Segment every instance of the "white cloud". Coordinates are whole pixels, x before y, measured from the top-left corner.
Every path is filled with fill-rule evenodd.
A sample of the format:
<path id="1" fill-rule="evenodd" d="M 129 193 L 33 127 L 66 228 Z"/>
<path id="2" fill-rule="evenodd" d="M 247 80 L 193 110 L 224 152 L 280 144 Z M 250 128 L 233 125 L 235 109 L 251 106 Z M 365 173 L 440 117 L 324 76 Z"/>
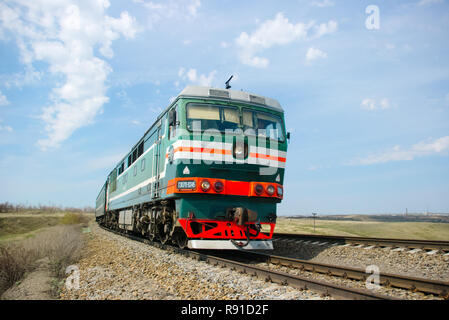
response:
<path id="1" fill-rule="evenodd" d="M 276 17 L 272 20 L 268 20 L 261 24 L 259 28 L 250 35 L 243 31 L 236 40 L 237 45 L 240 47 L 240 60 L 245 64 L 255 67 L 266 67 L 270 61 L 266 58 L 254 56 L 259 52 L 275 45 L 284 45 L 292 42 L 297 39 L 305 39 L 307 35 L 307 29 L 310 27 L 303 23 L 291 24 L 288 19 L 284 17 L 282 13 L 277 13 Z"/>
<path id="2" fill-rule="evenodd" d="M 13 128 L 9 126 L 5 125 L 7 126 L 1 124 L 2 120 L 1 118 L 0 120 L 0 133 L 1 131 L 12 132 L 13 130 Z"/>
<path id="3" fill-rule="evenodd" d="M 178 72 L 178 77 L 181 77 L 179 78 L 183 77 L 183 76 L 185 72 L 185 68 L 181 67 Z"/>
<path id="4" fill-rule="evenodd" d="M 12 132 L 13 131 L 12 127 L 8 126 L 6 126 L 0 125 L 0 131 Z"/>
<path id="5" fill-rule="evenodd" d="M 187 12 L 192 16 L 196 16 L 198 10 L 201 5 L 201 1 L 199 0 L 191 0 L 187 5 Z"/>
<path id="6" fill-rule="evenodd" d="M 239 49 L 239 58 L 242 63 L 251 66 L 261 68 L 268 67 L 269 61 L 267 58 L 258 56 L 259 53 L 266 49 L 276 46 L 286 45 L 295 41 L 308 39 L 308 30 L 315 26 L 315 32 L 314 39 L 336 31 L 338 24 L 332 20 L 327 23 L 324 23 L 317 26 L 312 22 L 306 24 L 301 22 L 294 24 L 284 17 L 283 13 L 277 13 L 274 19 L 263 22 L 256 31 L 250 34 L 243 31 L 235 41 Z"/>
<path id="7" fill-rule="evenodd" d="M 388 109 L 392 107 L 392 105 L 389 100 L 390 99 L 384 98 L 377 102 L 375 99 L 369 98 L 365 98 L 367 99 L 362 100 L 361 105 L 362 108 L 366 110 L 372 111 L 381 109 L 382 110 Z"/>
<path id="8" fill-rule="evenodd" d="M 319 38 L 325 35 L 334 33 L 336 32 L 338 28 L 338 24 L 336 21 L 332 20 L 328 21 L 330 22 L 320 24 L 316 26 L 314 26 L 315 32 L 315 33 L 313 36 L 313 38 Z"/>
<path id="9" fill-rule="evenodd" d="M 385 98 L 381 100 L 380 103 L 380 108 L 382 109 L 386 109 L 390 108 L 391 105 L 390 104 L 389 100 Z"/>
<path id="10" fill-rule="evenodd" d="M 442 0 L 422 0 L 418 2 L 418 6 L 423 6 L 435 4 L 441 3 L 445 2 Z"/>
<path id="11" fill-rule="evenodd" d="M 396 146 L 391 149 L 379 154 L 372 155 L 362 158 L 358 158 L 351 161 L 346 164 L 349 165 L 370 165 L 390 162 L 395 161 L 409 161 L 414 159 L 420 157 L 435 155 L 446 153 L 449 151 L 449 136 L 445 136 L 438 139 L 431 141 L 433 140 L 422 141 L 414 145 L 408 149 L 404 149 L 399 146 Z"/>
<path id="12" fill-rule="evenodd" d="M 182 80 L 189 82 L 189 83 L 201 86 L 212 86 L 213 83 L 215 79 L 215 76 L 217 72 L 216 70 L 211 71 L 208 75 L 202 74 L 198 74 L 197 70 L 192 68 L 186 71 L 186 69 L 185 68 L 181 67 L 178 72 L 178 77 Z M 178 87 L 179 86 L 179 82 L 178 82 L 174 84 Z"/>
<path id="13" fill-rule="evenodd" d="M 363 100 L 361 104 L 362 108 L 368 110 L 375 110 L 377 108 L 376 105 L 375 100 L 370 98 L 367 98 Z"/>
<path id="14" fill-rule="evenodd" d="M 186 19 L 190 20 L 196 18 L 198 11 L 201 6 L 201 0 L 185 0 L 181 1 L 177 0 L 172 0 L 157 2 L 152 1 L 134 0 L 134 2 L 141 4 L 148 12 L 148 27 L 151 28 L 163 19 L 179 19 L 181 20 Z"/>
<path id="15" fill-rule="evenodd" d="M 38 141 L 38 145 L 43 149 L 58 146 L 80 127 L 90 124 L 109 99 L 106 95 L 106 80 L 112 69 L 106 61 L 98 57 L 95 52 L 97 47 L 100 54 L 106 58 L 113 58 L 112 42 L 120 37 L 133 38 L 138 30 L 135 20 L 127 11 L 121 12 L 119 19 L 107 16 L 106 11 L 110 4 L 107 0 L 83 1 L 62 0 L 53 2 L 45 0 L 28 1 L 16 0 L 6 4 L 0 4 L 0 19 L 2 28 L 12 33 L 16 38 L 20 50 L 21 60 L 25 65 L 33 70 L 33 63 L 40 61 L 47 63 L 49 72 L 53 75 L 61 77 L 62 81 L 52 90 L 51 99 L 51 105 L 44 108 L 41 117 L 44 122 L 48 137 Z"/>
<path id="16" fill-rule="evenodd" d="M 329 0 L 324 0 L 320 1 L 313 1 L 311 4 L 311 6 L 322 7 L 330 7 L 335 5 L 335 3 L 333 1 Z"/>
<path id="17" fill-rule="evenodd" d="M 8 75 L 0 75 L 1 79 L 0 81 L 4 83 L 7 88 L 11 88 L 13 86 L 21 88 L 25 85 L 34 84 L 41 80 L 43 73 L 34 69 L 32 65 L 28 63 L 25 67 L 24 71 Z"/>
<path id="18" fill-rule="evenodd" d="M 10 103 L 5 95 L 0 91 L 0 106 L 5 106 L 10 104 Z"/>
<path id="19" fill-rule="evenodd" d="M 322 58 L 327 58 L 327 53 L 324 52 L 317 48 L 312 47 L 310 48 L 309 48 L 306 54 L 306 60 L 310 62 L 311 61 Z"/>

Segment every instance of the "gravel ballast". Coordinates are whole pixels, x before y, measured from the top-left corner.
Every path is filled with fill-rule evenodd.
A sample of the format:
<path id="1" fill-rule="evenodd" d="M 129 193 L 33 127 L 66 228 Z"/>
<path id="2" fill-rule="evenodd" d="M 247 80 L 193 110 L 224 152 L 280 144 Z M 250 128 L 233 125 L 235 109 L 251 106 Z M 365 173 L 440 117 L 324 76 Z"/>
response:
<path id="1" fill-rule="evenodd" d="M 258 300 L 277 300 L 330 299 L 321 297 L 318 293 L 307 290 L 300 290 L 290 287 L 262 281 L 254 277 L 225 268 L 210 265 L 205 262 L 196 260 L 163 250 L 111 233 L 100 228 L 95 224 L 91 229 L 84 256 L 77 265 L 79 269 L 79 289 L 63 287 L 60 299 L 149 299 L 170 300 L 175 299 L 200 300 L 214 299 L 225 300 L 231 299 Z"/>
<path id="2" fill-rule="evenodd" d="M 306 244 L 289 243 L 282 241 L 275 241 L 274 246 L 275 250 L 272 254 L 322 263 L 364 269 L 373 265 L 378 267 L 380 273 L 398 274 L 408 276 L 449 282 L 449 256 L 445 255 L 441 253 L 430 255 L 423 251 L 412 253 L 407 252 L 411 250 L 395 251 L 390 248 L 380 248 L 374 247 L 370 249 L 354 246 L 333 246 L 329 245 L 325 246 Z"/>

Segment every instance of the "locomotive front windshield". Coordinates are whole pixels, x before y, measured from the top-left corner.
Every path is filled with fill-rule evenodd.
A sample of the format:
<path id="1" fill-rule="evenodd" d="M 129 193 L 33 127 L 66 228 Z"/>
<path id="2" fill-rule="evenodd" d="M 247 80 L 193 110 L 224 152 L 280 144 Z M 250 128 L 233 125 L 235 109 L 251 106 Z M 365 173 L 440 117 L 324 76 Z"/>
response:
<path id="1" fill-rule="evenodd" d="M 202 131 L 210 129 L 215 129 L 221 132 L 225 132 L 225 130 L 234 130 L 239 128 L 240 122 L 240 117 L 238 108 L 232 107 L 228 107 L 194 104 L 187 107 L 187 128 L 190 130 L 197 130 L 199 125 Z"/>
<path id="2" fill-rule="evenodd" d="M 189 104 L 187 107 L 187 128 L 194 131 L 199 130 L 204 131 L 210 129 L 215 129 L 221 132 L 228 130 L 242 129 L 247 134 L 253 134 L 269 138 L 275 140 L 284 141 L 283 128 L 281 118 L 275 115 L 263 112 L 256 111 L 249 109 L 243 109 L 240 111 L 237 107 L 200 104 Z"/>

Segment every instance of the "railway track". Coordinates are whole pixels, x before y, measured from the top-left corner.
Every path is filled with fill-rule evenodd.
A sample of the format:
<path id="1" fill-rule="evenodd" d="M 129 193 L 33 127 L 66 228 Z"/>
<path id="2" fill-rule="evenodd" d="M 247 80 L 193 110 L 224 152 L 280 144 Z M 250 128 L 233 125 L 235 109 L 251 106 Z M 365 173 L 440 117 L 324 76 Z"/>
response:
<path id="1" fill-rule="evenodd" d="M 367 274 L 365 270 L 354 268 L 314 262 L 262 253 L 254 252 L 245 252 L 239 251 L 238 254 L 245 257 L 265 262 L 265 263 L 299 269 L 299 270 L 322 274 L 360 281 L 365 281 L 370 274 Z M 435 295 L 445 299 L 449 299 L 449 282 L 440 281 L 394 274 L 379 273 L 379 286 L 391 287 L 429 294 Z"/>
<path id="2" fill-rule="evenodd" d="M 449 252 L 449 241 L 418 240 L 412 239 L 371 238 L 365 237 L 332 236 L 322 235 L 296 234 L 276 233 L 273 236 L 273 241 L 296 241 L 299 243 L 307 244 L 308 243 L 320 245 L 329 244 L 335 244 L 362 245 L 377 247 L 390 247 L 395 248 L 418 249 L 435 253 L 439 251 L 443 253 Z"/>
<path id="3" fill-rule="evenodd" d="M 286 273 L 256 266 L 252 263 L 245 263 L 217 256 L 217 255 L 189 250 L 181 249 L 177 247 L 162 244 L 158 242 L 154 242 L 138 236 L 108 229 L 104 227 L 99 226 L 105 230 L 133 240 L 148 244 L 156 247 L 183 255 L 200 261 L 204 261 L 215 266 L 227 267 L 240 272 L 248 274 L 268 282 L 278 283 L 278 284 L 291 286 L 301 290 L 311 290 L 320 293 L 324 296 L 330 296 L 336 299 L 367 300 L 397 300 L 389 296 L 378 294 L 369 290 L 364 290 L 347 287 Z M 260 259 L 259 255 L 257 258 Z"/>

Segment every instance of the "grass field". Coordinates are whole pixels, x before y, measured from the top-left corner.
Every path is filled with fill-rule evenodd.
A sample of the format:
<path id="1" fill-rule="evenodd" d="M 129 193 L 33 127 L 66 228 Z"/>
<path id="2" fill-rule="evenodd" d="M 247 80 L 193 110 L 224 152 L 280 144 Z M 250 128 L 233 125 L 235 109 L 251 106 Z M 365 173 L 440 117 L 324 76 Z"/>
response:
<path id="1" fill-rule="evenodd" d="M 22 280 L 35 271 L 34 277 L 44 277 L 41 282 L 46 284 L 46 288 L 32 284 L 34 280 L 27 283 L 28 288 L 24 291 L 18 288 L 12 296 L 18 295 L 25 299 L 24 293 L 28 290 L 39 291 L 39 299 L 48 299 L 48 293 L 57 298 L 65 277 L 66 267 L 72 264 L 80 258 L 84 244 L 82 228 L 95 219 L 93 215 L 79 212 L 26 212 L 0 213 L 0 299 L 7 289 L 20 285 Z M 44 269 L 49 272 L 36 271 L 40 265 L 45 265 Z M 45 259 L 46 263 L 42 264 L 42 259 Z"/>
<path id="2" fill-rule="evenodd" d="M 60 212 L 52 213 L 26 213 L 7 213 L 0 214 L 0 243 L 17 240 L 21 240 L 32 237 L 38 233 L 45 230 L 50 227 L 60 224 L 77 224 L 77 214 L 73 213 Z"/>
<path id="3" fill-rule="evenodd" d="M 449 223 L 416 222 L 389 222 L 367 221 L 347 221 L 329 220 L 315 219 L 315 234 L 314 232 L 313 219 L 298 219 L 278 217 L 275 232 L 282 233 L 294 233 L 313 234 L 344 236 L 349 236 L 372 237 L 412 239 L 433 240 L 449 240 Z"/>

